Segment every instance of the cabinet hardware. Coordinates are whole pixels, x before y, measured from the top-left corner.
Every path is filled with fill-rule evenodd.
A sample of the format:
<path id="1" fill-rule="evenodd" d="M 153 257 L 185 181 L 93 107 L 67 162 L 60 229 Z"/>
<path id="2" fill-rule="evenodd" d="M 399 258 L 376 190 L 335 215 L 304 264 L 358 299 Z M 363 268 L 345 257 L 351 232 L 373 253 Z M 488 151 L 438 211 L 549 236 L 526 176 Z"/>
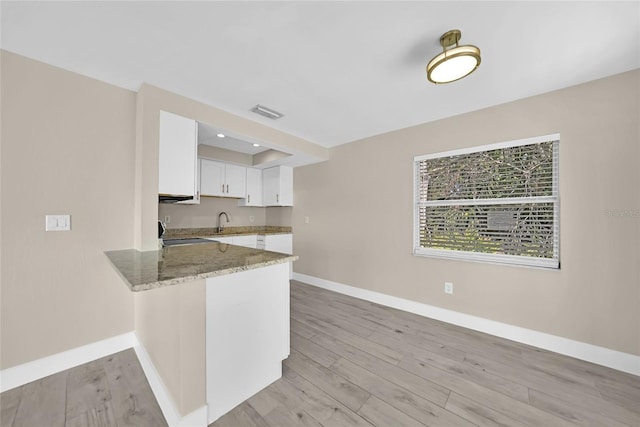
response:
<path id="1" fill-rule="evenodd" d="M 225 190 L 224 185 L 223 183 L 222 185 L 222 193 L 224 194 L 225 191 L 223 190 Z"/>
<path id="2" fill-rule="evenodd" d="M 247 203 L 250 203 L 250 196 L 248 193 L 247 198 Z"/>
<path id="3" fill-rule="evenodd" d="M 276 202 L 279 203 L 279 194 L 277 194 L 276 197 Z"/>
<path id="4" fill-rule="evenodd" d="M 228 195 L 229 191 L 229 186 L 227 183 L 226 188 L 226 192 Z"/>

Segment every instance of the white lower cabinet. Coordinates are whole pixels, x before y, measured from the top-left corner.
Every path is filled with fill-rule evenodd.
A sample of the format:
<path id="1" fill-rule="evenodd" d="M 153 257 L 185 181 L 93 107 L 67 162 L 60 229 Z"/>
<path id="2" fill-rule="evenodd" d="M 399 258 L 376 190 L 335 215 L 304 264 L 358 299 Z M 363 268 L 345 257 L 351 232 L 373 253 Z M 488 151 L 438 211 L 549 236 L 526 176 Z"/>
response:
<path id="1" fill-rule="evenodd" d="M 270 251 L 283 253 L 288 254 L 293 254 L 292 239 L 292 234 L 269 234 L 264 236 L 264 249 Z"/>
<path id="2" fill-rule="evenodd" d="M 232 240 L 232 244 L 245 247 L 254 248 L 254 250 L 257 246 L 257 235 L 239 235 L 237 236 L 233 236 Z"/>
<path id="3" fill-rule="evenodd" d="M 289 262 L 261 268 L 206 279 L 206 391 L 208 410 L 208 423 L 211 423 L 282 376 L 282 361 L 289 356 Z"/>
<path id="4" fill-rule="evenodd" d="M 257 241 L 258 235 L 237 235 L 235 236 L 231 236 L 217 237 L 209 238 L 209 240 L 217 241 L 221 243 L 231 244 L 251 248 L 257 248 Z"/>

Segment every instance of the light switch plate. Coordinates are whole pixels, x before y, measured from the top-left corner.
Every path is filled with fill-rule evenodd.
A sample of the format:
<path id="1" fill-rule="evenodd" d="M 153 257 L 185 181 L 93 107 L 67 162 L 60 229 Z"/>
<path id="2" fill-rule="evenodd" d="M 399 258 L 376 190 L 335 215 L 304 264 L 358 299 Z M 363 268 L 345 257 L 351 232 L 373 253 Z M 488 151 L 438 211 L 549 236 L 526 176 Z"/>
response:
<path id="1" fill-rule="evenodd" d="M 70 215 L 45 215 L 45 231 L 70 231 Z"/>

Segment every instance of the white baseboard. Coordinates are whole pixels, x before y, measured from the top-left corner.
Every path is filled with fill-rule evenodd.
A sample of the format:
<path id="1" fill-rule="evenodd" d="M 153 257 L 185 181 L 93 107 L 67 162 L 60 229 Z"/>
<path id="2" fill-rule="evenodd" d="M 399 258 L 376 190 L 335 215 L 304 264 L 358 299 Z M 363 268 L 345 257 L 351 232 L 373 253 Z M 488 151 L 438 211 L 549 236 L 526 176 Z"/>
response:
<path id="1" fill-rule="evenodd" d="M 322 288 L 408 312 L 518 342 L 544 349 L 640 376 L 640 356 L 638 356 L 532 330 L 495 321 L 437 307 L 335 282 L 294 272 L 292 279 Z"/>
<path id="2" fill-rule="evenodd" d="M 134 349 L 142 366 L 148 381 L 167 422 L 170 427 L 207 427 L 208 406 L 206 405 L 182 417 L 180 416 L 175 403 L 142 344 L 138 342 Z"/>
<path id="3" fill-rule="evenodd" d="M 0 371 L 0 393 L 45 377 L 89 362 L 133 347 L 138 342 L 133 332 L 123 334 L 59 353 Z"/>
<path id="4" fill-rule="evenodd" d="M 142 366 L 148 381 L 165 417 L 169 426 L 174 427 L 207 427 L 207 409 L 206 405 L 181 418 L 176 407 L 146 351 L 133 332 L 124 334 L 79 347 L 0 371 L 0 393 L 45 377 L 101 358 L 130 348 L 134 349 Z"/>

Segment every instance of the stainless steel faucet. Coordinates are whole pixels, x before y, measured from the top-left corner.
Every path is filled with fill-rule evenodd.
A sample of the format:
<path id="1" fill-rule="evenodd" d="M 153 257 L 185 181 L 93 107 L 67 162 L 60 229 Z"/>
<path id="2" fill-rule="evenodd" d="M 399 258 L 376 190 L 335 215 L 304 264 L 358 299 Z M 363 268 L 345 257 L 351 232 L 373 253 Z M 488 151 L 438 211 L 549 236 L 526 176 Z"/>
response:
<path id="1" fill-rule="evenodd" d="M 218 216 L 218 233 L 222 233 L 224 229 L 224 227 L 222 224 L 221 219 L 222 215 L 224 215 L 227 223 L 230 222 L 227 213 L 223 211 L 224 212 L 220 212 Z"/>

